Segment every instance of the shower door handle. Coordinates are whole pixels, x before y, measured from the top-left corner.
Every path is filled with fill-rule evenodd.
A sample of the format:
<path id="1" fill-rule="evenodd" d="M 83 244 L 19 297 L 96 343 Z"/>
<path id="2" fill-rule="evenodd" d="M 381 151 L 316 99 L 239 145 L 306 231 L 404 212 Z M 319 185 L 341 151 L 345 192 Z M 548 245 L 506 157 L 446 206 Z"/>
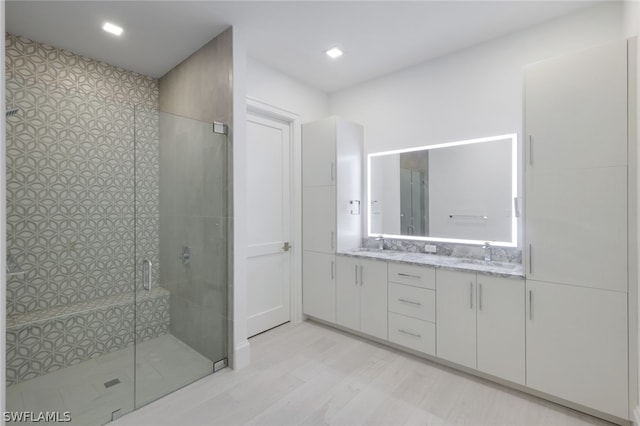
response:
<path id="1" fill-rule="evenodd" d="M 152 266 L 153 266 L 151 261 L 145 259 L 143 262 L 142 267 L 142 279 L 143 287 L 146 291 L 151 289 L 152 279 Z"/>

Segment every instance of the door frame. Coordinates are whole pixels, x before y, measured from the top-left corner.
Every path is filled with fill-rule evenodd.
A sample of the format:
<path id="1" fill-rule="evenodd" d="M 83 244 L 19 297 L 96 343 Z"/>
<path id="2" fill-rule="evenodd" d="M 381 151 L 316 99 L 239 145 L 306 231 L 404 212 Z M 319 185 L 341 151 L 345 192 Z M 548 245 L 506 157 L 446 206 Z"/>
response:
<path id="1" fill-rule="evenodd" d="M 290 249 L 291 256 L 290 269 L 290 322 L 302 322 L 302 253 L 301 249 L 302 233 L 302 181 L 301 158 L 302 151 L 301 140 L 301 125 L 299 115 L 295 113 L 249 96 L 246 99 L 248 113 L 279 121 L 288 125 L 290 133 L 290 148 L 289 156 L 291 168 L 290 178 L 290 227 L 289 231 L 291 248 Z"/>

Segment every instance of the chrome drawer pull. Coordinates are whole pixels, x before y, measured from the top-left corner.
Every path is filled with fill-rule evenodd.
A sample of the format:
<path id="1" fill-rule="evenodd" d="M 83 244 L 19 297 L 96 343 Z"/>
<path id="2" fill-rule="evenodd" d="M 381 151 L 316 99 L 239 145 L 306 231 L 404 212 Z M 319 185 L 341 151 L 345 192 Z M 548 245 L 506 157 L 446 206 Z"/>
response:
<path id="1" fill-rule="evenodd" d="M 411 304 L 413 305 L 420 306 L 423 305 L 419 302 L 414 301 L 401 298 L 399 298 L 398 301 Z"/>
<path id="2" fill-rule="evenodd" d="M 399 276 L 407 277 L 411 278 L 420 279 L 421 277 L 422 276 L 413 275 L 402 273 L 398 273 Z"/>
<path id="3" fill-rule="evenodd" d="M 418 334 L 402 329 L 397 330 L 401 333 L 412 336 L 417 338 L 421 338 L 421 336 L 422 335 Z"/>

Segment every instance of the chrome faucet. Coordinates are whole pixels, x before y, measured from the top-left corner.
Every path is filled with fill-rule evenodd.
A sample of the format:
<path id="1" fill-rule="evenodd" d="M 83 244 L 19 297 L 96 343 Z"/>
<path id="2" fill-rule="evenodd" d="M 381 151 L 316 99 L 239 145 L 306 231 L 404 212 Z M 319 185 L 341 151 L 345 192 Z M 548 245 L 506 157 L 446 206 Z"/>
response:
<path id="1" fill-rule="evenodd" d="M 490 242 L 485 242 L 485 243 L 482 247 L 484 250 L 484 260 L 488 262 L 490 262 L 492 261 L 492 257 L 491 248 Z"/>
<path id="2" fill-rule="evenodd" d="M 374 239 L 377 241 L 377 249 L 380 250 L 384 250 L 384 237 L 381 235 L 380 235 Z"/>

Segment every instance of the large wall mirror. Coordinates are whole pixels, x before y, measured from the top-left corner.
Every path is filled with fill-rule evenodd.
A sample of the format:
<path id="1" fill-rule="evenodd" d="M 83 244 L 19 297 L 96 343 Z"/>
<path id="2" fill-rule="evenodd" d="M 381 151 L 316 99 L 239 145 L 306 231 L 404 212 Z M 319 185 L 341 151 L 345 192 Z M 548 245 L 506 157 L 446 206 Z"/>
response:
<path id="1" fill-rule="evenodd" d="M 478 244 L 490 242 L 494 245 L 517 246 L 517 219 L 518 213 L 517 184 L 517 134 L 502 135 L 378 153 L 368 154 L 368 235 L 421 240 Z"/>

